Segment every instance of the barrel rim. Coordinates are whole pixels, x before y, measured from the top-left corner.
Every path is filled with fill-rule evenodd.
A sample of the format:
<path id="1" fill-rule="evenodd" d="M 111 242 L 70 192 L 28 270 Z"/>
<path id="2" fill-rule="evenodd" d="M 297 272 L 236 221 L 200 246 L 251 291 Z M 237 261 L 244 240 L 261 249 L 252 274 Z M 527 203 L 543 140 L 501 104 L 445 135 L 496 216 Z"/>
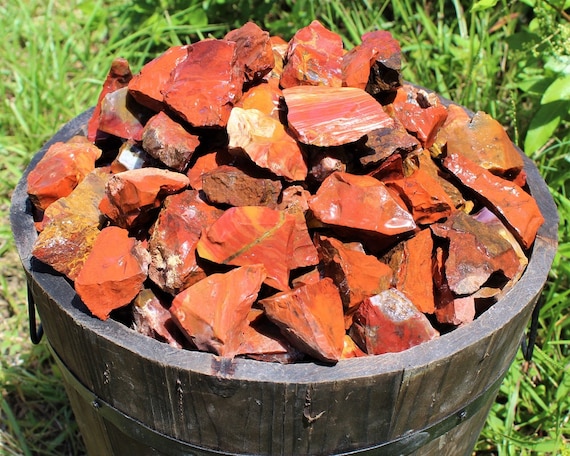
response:
<path id="1" fill-rule="evenodd" d="M 64 125 L 34 156 L 22 176 L 12 196 L 10 218 L 12 230 L 20 257 L 28 279 L 37 282 L 51 299 L 79 325 L 151 362 L 208 375 L 218 376 L 223 375 L 235 380 L 256 382 L 313 383 L 348 380 L 418 369 L 431 363 L 439 364 L 480 340 L 490 336 L 508 323 L 537 299 L 545 285 L 557 248 L 558 215 L 556 206 L 547 186 L 534 163 L 515 145 L 523 159 L 529 187 L 538 204 L 545 219 L 543 226 L 539 229 L 526 270 L 516 284 L 495 304 L 470 323 L 432 340 L 398 353 L 391 353 L 341 360 L 334 365 L 326 365 L 315 362 L 284 364 L 266 362 L 243 358 L 236 358 L 231 361 L 231 369 L 220 369 L 226 361 L 211 353 L 178 349 L 141 334 L 112 319 L 102 321 L 81 310 L 82 304 L 68 280 L 64 277 L 35 266 L 31 256 L 31 250 L 36 234 L 27 193 L 27 176 L 52 144 L 59 141 L 65 141 L 77 134 L 84 134 L 86 124 L 94 111 L 90 108 Z"/>

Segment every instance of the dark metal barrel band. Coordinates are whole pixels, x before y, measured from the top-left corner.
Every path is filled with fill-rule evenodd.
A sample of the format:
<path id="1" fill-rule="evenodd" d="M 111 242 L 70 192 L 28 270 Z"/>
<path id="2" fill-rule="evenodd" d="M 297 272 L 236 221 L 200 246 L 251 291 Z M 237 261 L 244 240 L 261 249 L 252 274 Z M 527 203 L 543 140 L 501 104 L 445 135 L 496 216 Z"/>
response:
<path id="1" fill-rule="evenodd" d="M 178 456 L 202 456 L 213 455 L 236 456 L 247 456 L 242 453 L 231 453 L 203 447 L 179 440 L 155 430 L 143 423 L 125 414 L 100 398 L 86 387 L 80 381 L 68 368 L 49 343 L 49 348 L 57 363 L 67 383 L 74 389 L 105 419 L 114 425 L 126 435 L 143 444 L 169 455 Z M 473 416 L 487 403 L 488 399 L 496 395 L 504 376 L 504 372 L 484 391 L 470 402 L 460 409 L 428 427 L 418 431 L 410 431 L 398 439 L 378 444 L 371 447 L 337 453 L 336 456 L 362 455 L 404 456 L 411 453 L 446 433 Z"/>

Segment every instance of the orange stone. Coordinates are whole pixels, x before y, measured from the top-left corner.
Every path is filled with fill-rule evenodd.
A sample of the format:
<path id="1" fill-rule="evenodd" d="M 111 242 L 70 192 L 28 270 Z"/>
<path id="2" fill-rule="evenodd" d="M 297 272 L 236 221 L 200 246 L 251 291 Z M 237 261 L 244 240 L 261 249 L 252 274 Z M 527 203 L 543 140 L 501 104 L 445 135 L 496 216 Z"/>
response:
<path id="1" fill-rule="evenodd" d="M 307 144 L 323 147 L 337 146 L 357 141 L 363 136 L 377 129 L 393 127 L 394 122 L 384 111 L 382 107 L 371 95 L 360 89 L 348 87 L 332 87 L 324 86 L 314 87 L 299 86 L 284 89 L 283 94 L 288 110 L 287 118 L 289 126 L 298 141 Z"/>
<path id="2" fill-rule="evenodd" d="M 156 223 L 153 227 L 152 234 L 149 240 L 149 249 L 152 259 L 149 269 L 149 278 L 163 290 L 173 295 L 207 276 L 205 272 L 197 263 L 196 246 L 203 230 L 208 229 L 224 212 L 207 204 L 200 197 L 197 190 L 186 190 L 180 193 L 166 197 Z"/>
<path id="3" fill-rule="evenodd" d="M 309 200 L 310 208 L 315 217 L 323 223 L 351 228 L 391 236 L 414 230 L 416 226 L 412 216 L 405 207 L 400 204 L 387 189 L 383 183 L 372 177 L 337 172 L 332 174 L 324 181 L 314 197 Z"/>
<path id="4" fill-rule="evenodd" d="M 236 104 L 236 106 L 245 109 L 256 109 L 278 121 L 281 113 L 280 106 L 280 99 L 282 96 L 282 92 L 279 87 L 277 79 L 271 79 L 266 83 L 261 83 L 248 89 Z"/>
<path id="5" fill-rule="evenodd" d="M 101 156 L 102 152 L 98 147 L 86 141 L 77 142 L 57 142 L 51 145 L 42 158 L 30 172 L 27 178 L 27 191 L 31 201 L 37 209 L 46 210 L 49 205 L 60 198 L 69 195 L 85 176 L 95 169 L 95 161 Z"/>
<path id="6" fill-rule="evenodd" d="M 150 262 L 150 255 L 134 238 L 130 238 L 127 230 L 118 227 L 110 226 L 101 230 L 94 243 L 91 251 L 75 280 L 75 290 L 79 296 L 94 316 L 106 321 L 111 311 L 129 304 L 136 297 L 147 277 L 148 266 Z"/>
<path id="7" fill-rule="evenodd" d="M 453 202 L 439 182 L 422 169 L 416 169 L 410 176 L 397 179 L 384 179 L 383 182 L 390 188 L 396 191 L 410 210 L 415 222 L 419 225 L 426 225 L 437 222 L 448 217 L 455 209 Z"/>
<path id="8" fill-rule="evenodd" d="M 229 140 L 229 147 L 242 149 L 252 161 L 262 168 L 268 169 L 273 173 L 290 181 L 300 181 L 305 179 L 307 175 L 307 167 L 302 153 L 295 139 L 287 133 L 284 126 L 278 120 L 255 109 L 244 109 L 234 106 L 228 120 L 227 129 Z"/>
<path id="9" fill-rule="evenodd" d="M 193 126 L 200 127 L 225 127 L 233 105 L 240 97 L 244 80 L 242 68 L 236 64 L 236 42 L 212 39 L 200 41 L 190 46 L 188 50 L 188 57 L 173 70 L 170 80 L 163 89 L 165 104 L 178 115 Z"/>
<path id="10" fill-rule="evenodd" d="M 403 293 L 415 306 L 420 312 L 433 314 L 435 309 L 434 287 L 433 280 L 431 279 L 433 267 L 433 255 L 434 245 L 430 230 L 426 229 L 418 232 L 415 236 L 398 244 L 388 255 L 390 259 L 389 264 L 394 273 L 394 287 Z"/>
<path id="11" fill-rule="evenodd" d="M 533 244 L 538 230 L 544 221 L 543 217 L 535 199 L 516 184 L 494 175 L 467 158 L 459 154 L 448 154 L 443 161 L 444 167 L 461 181 L 467 187 L 474 191 L 490 208 L 494 212 L 505 221 L 524 248 L 528 249 Z"/>
<path id="12" fill-rule="evenodd" d="M 239 351 L 241 345 L 244 341 L 244 332 L 248 324 L 248 314 L 265 277 L 265 268 L 260 264 L 237 268 L 223 274 L 213 274 L 184 290 L 174 298 L 170 311 L 175 321 L 187 337 L 198 349 L 211 352 L 224 357 L 233 358 Z"/>
<path id="13" fill-rule="evenodd" d="M 149 119 L 144 128 L 142 136 L 142 144 L 145 151 L 168 167 L 178 171 L 182 171 L 186 169 L 196 149 L 200 145 L 199 137 L 186 131 L 181 125 L 173 120 L 163 112 L 159 112 L 158 114 Z"/>
<path id="14" fill-rule="evenodd" d="M 389 31 L 374 31 L 363 35 L 361 44 L 356 46 L 345 54 L 342 61 L 342 77 L 344 86 L 360 88 L 372 94 L 394 89 L 401 84 L 401 50 L 398 41 L 393 38 Z"/>
<path id="15" fill-rule="evenodd" d="M 163 198 L 167 195 L 177 192 L 188 186 L 189 180 L 184 174 L 156 168 L 140 168 L 119 173 L 111 177 L 106 186 L 106 194 L 99 205 L 100 211 L 120 227 L 130 227 L 145 223 L 151 210 L 159 207 Z"/>
<path id="16" fill-rule="evenodd" d="M 87 126 L 87 138 L 90 142 L 94 142 L 97 138 L 98 134 L 101 105 L 106 95 L 115 91 L 128 85 L 132 77 L 132 73 L 127 60 L 122 58 L 117 58 L 112 61 L 111 67 L 104 82 L 91 118 L 90 119 Z"/>
<path id="17" fill-rule="evenodd" d="M 282 87 L 287 88 L 302 85 L 340 87 L 342 83 L 342 75 L 341 64 L 343 52 L 343 45 L 341 37 L 337 34 L 327 29 L 315 19 L 311 24 L 298 30 L 290 41 L 287 51 L 285 63 L 280 81 Z"/>
<path id="18" fill-rule="evenodd" d="M 134 75 L 128 84 L 129 91 L 138 103 L 154 111 L 158 112 L 164 110 L 163 95 L 163 91 L 170 79 L 171 72 L 187 57 L 188 53 L 189 45 L 182 45 L 172 47 L 159 56 L 144 65 L 141 69 L 139 74 Z"/>
<path id="19" fill-rule="evenodd" d="M 263 30 L 253 22 L 248 22 L 241 27 L 233 30 L 226 34 L 224 39 L 228 41 L 232 41 L 236 43 L 236 65 L 242 67 L 245 75 L 245 80 L 249 82 L 256 82 L 260 80 L 271 71 L 275 64 L 275 60 L 269 35 L 269 33 Z"/>
<path id="20" fill-rule="evenodd" d="M 265 265 L 267 273 L 266 284 L 280 290 L 289 290 L 289 259 L 293 250 L 292 238 L 296 223 L 294 216 L 283 211 L 279 211 L 261 206 L 231 207 L 203 234 L 197 245 L 197 253 L 204 259 L 220 264 L 243 266 L 261 263 Z"/>
<path id="21" fill-rule="evenodd" d="M 302 286 L 291 291 L 279 293 L 259 301 L 266 313 L 269 319 L 275 323 L 289 342 L 300 350 L 318 360 L 335 363 L 340 359 L 343 350 L 345 333 L 342 306 L 342 302 L 338 290 L 330 278 L 325 278 L 315 284 Z"/>
<path id="22" fill-rule="evenodd" d="M 318 236 L 316 242 L 320 258 L 324 266 L 324 274 L 332 279 L 340 291 L 344 309 L 347 318 L 346 328 L 350 326 L 353 314 L 364 299 L 377 294 L 389 288 L 391 283 L 393 273 L 388 265 L 380 261 L 374 256 L 365 253 L 332 237 Z"/>
<path id="23" fill-rule="evenodd" d="M 43 221 L 44 225 L 35 242 L 32 251 L 32 255 L 72 280 L 76 278 L 92 248 L 99 233 L 101 213 L 98 208 L 99 203 L 105 192 L 105 185 L 109 176 L 104 170 L 95 169 L 67 196 L 59 199 L 53 203 L 46 209 Z"/>
<path id="24" fill-rule="evenodd" d="M 435 144 L 439 150 L 446 148 L 448 155 L 461 155 L 496 175 L 505 176 L 516 176 L 523 168 L 522 158 L 500 123 L 484 112 L 478 112 L 471 118 L 462 107 L 453 104 L 448 107 L 448 118 L 438 133 Z"/>
<path id="25" fill-rule="evenodd" d="M 360 357 L 367 356 L 365 352 L 364 353 L 347 333 L 344 337 L 344 341 L 343 350 L 341 355 L 341 359 L 347 359 Z"/>
<path id="26" fill-rule="evenodd" d="M 385 353 L 399 352 L 428 341 L 439 337 L 439 333 L 434 329 L 425 315 L 419 311 L 409 299 L 399 291 L 392 288 L 377 295 L 365 299 L 360 306 L 354 317 L 354 322 L 349 334 L 361 349 L 371 356 Z"/>

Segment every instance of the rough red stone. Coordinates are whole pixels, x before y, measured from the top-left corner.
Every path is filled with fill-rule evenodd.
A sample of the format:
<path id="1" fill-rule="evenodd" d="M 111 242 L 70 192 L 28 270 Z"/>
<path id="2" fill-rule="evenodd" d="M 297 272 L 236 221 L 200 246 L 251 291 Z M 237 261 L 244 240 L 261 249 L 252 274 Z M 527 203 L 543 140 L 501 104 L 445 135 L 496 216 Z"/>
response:
<path id="1" fill-rule="evenodd" d="M 153 157 L 159 160 L 170 168 L 179 171 L 183 171 L 187 166 L 200 142 L 198 136 L 192 134 L 188 132 L 178 123 L 173 120 L 163 112 L 161 112 L 151 118 L 145 125 L 142 136 L 142 144 L 144 149 Z"/>
<path id="2" fill-rule="evenodd" d="M 258 26 L 252 22 L 248 22 L 241 27 L 233 30 L 226 34 L 224 39 L 228 41 L 232 41 L 236 43 L 236 65 L 242 67 L 245 75 L 245 80 L 249 82 L 254 82 L 258 81 L 271 71 L 275 63 L 272 46 L 268 32 L 264 31 Z"/>
<path id="3" fill-rule="evenodd" d="M 223 211 L 210 206 L 200 199 L 198 191 L 194 190 L 187 190 L 180 193 L 166 197 L 149 241 L 149 250 L 152 259 L 149 269 L 149 278 L 163 290 L 173 295 L 207 276 L 204 270 L 197 264 L 196 245 L 201 235 L 202 231 L 210 226 L 222 215 Z"/>
<path id="4" fill-rule="evenodd" d="M 402 293 L 395 289 L 389 289 L 377 295 L 365 299 L 359 307 L 354 317 L 354 322 L 349 334 L 361 349 L 370 355 L 375 355 L 392 352 L 399 352 L 436 338 L 440 335 L 431 325 L 426 316 L 415 308 L 413 303 Z"/>
<path id="5" fill-rule="evenodd" d="M 236 42 L 210 39 L 198 42 L 190 46 L 188 50 L 188 57 L 173 70 L 170 80 L 163 90 L 165 103 L 177 114 L 193 126 L 200 127 L 225 127 L 233 105 L 238 99 L 242 92 L 244 77 L 240 67 L 236 63 Z"/>
<path id="6" fill-rule="evenodd" d="M 445 263 L 447 256 L 447 252 L 442 246 L 436 246 L 433 266 L 433 275 L 435 303 L 435 315 L 438 322 L 444 324 L 459 325 L 465 323 L 471 320 L 464 320 L 463 317 L 469 317 L 468 313 L 459 311 L 455 312 L 455 297 L 448 284 L 445 269 Z"/>
<path id="7" fill-rule="evenodd" d="M 231 207 L 204 233 L 197 245 L 197 250 L 200 257 L 221 264 L 227 264 L 241 266 L 261 263 L 265 265 L 267 272 L 266 283 L 279 290 L 288 290 L 289 272 L 288 260 L 293 250 L 292 237 L 296 222 L 293 216 L 284 212 L 261 206 Z"/>
<path id="8" fill-rule="evenodd" d="M 281 112 L 280 107 L 280 99 L 283 95 L 278 83 L 278 79 L 272 78 L 266 83 L 261 83 L 248 89 L 236 104 L 236 106 L 245 109 L 256 109 L 269 116 L 278 120 Z"/>
<path id="9" fill-rule="evenodd" d="M 495 272 L 501 271 L 508 278 L 514 277 L 518 272 L 521 265 L 517 254 L 510 243 L 497 232 L 498 227 L 480 222 L 471 216 L 461 211 L 457 211 L 444 223 L 435 224 L 430 226 L 435 235 L 449 240 L 449 246 L 448 255 L 445 261 L 445 276 L 450 289 L 457 295 L 468 295 L 477 291 L 489 278 Z"/>
<path id="10" fill-rule="evenodd" d="M 286 60 L 281 77 L 281 86 L 285 88 L 302 85 L 340 87 L 342 83 L 342 75 L 341 64 L 343 52 L 342 38 L 337 34 L 327 29 L 319 22 L 315 20 L 310 25 L 298 30 L 290 41 L 287 51 Z"/>
<path id="11" fill-rule="evenodd" d="M 220 166 L 232 164 L 235 160 L 234 157 L 225 149 L 221 149 L 221 150 L 210 152 L 197 158 L 191 168 L 189 168 L 186 174 L 190 181 L 190 185 L 193 189 L 200 190 L 202 189 L 202 179 L 204 175 Z"/>
<path id="12" fill-rule="evenodd" d="M 97 134 L 99 125 L 99 118 L 101 110 L 101 104 L 106 95 L 119 89 L 127 86 L 133 75 L 127 60 L 122 58 L 115 58 L 112 63 L 110 69 L 104 82 L 91 118 L 90 119 L 87 126 L 87 138 L 90 142 L 94 142 L 97 138 Z"/>
<path id="13" fill-rule="evenodd" d="M 148 116 L 147 111 L 138 106 L 130 94 L 127 87 L 116 90 L 106 95 L 101 102 L 101 111 L 99 117 L 99 123 L 98 127 L 99 131 L 125 139 L 130 139 L 141 142 L 144 125 Z"/>
<path id="14" fill-rule="evenodd" d="M 142 334 L 164 342 L 175 348 L 183 348 L 183 342 L 184 338 L 176 324 L 173 320 L 171 314 L 155 294 L 149 289 L 143 289 L 136 297 L 133 304 L 133 329 Z"/>
<path id="15" fill-rule="evenodd" d="M 241 345 L 237 354 L 261 361 L 268 362 L 291 363 L 299 360 L 303 358 L 303 354 L 289 344 L 281 334 L 277 326 L 272 323 L 265 317 L 264 312 L 260 309 L 251 309 L 248 317 L 249 325 L 245 327 L 244 334 L 244 341 Z"/>
<path id="16" fill-rule="evenodd" d="M 363 136 L 377 129 L 392 127 L 395 123 L 384 111 L 379 103 L 370 95 L 360 89 L 345 87 L 330 87 L 324 86 L 314 87 L 298 86 L 284 89 L 283 93 L 288 110 L 287 120 L 292 131 L 299 142 L 323 147 L 338 146 L 359 140 Z"/>
<path id="17" fill-rule="evenodd" d="M 418 232 L 415 236 L 400 243 L 389 254 L 389 264 L 394 273 L 394 279 L 393 283 L 394 287 L 403 293 L 415 306 L 420 312 L 427 313 L 434 313 L 435 307 L 434 290 L 434 286 L 432 278 L 434 245 L 430 230 L 426 229 Z"/>
<path id="18" fill-rule="evenodd" d="M 408 133 L 399 121 L 395 121 L 393 127 L 381 128 L 370 132 L 366 135 L 366 139 L 364 145 L 358 148 L 360 163 L 364 166 L 373 165 L 378 163 L 397 153 L 407 154 L 419 147 L 419 141 L 414 137 Z"/>
<path id="19" fill-rule="evenodd" d="M 280 181 L 276 179 L 263 178 L 250 175 L 236 167 L 227 165 L 222 165 L 202 175 L 202 189 L 209 201 L 218 204 L 227 204 L 233 206 L 264 206 L 275 208 L 281 193 L 282 185 Z"/>
<path id="20" fill-rule="evenodd" d="M 392 104 L 395 115 L 407 130 L 418 138 L 421 142 L 423 147 L 427 149 L 433 145 L 437 133 L 447 118 L 447 108 L 441 104 L 437 98 L 433 97 L 423 90 L 418 89 L 406 85 L 397 90 L 397 94 Z"/>
<path id="21" fill-rule="evenodd" d="M 174 319 L 186 336 L 198 349 L 211 352 L 224 357 L 232 358 L 238 353 L 243 340 L 245 329 L 248 325 L 248 314 L 265 277 L 265 269 L 261 263 L 234 269 L 223 274 L 213 274 L 184 290 L 175 297 L 171 306 L 170 311 Z"/>
<path id="22" fill-rule="evenodd" d="M 91 251 L 75 280 L 75 289 L 77 293 L 93 315 L 103 320 L 107 319 L 111 311 L 129 304 L 136 296 L 142 288 L 143 283 L 146 279 L 150 257 L 148 253 L 134 238 L 130 238 L 127 230 L 113 226 L 102 229 L 94 243 Z"/>
<path id="23" fill-rule="evenodd" d="M 295 139 L 287 133 L 284 126 L 278 120 L 255 109 L 244 109 L 234 106 L 228 119 L 227 130 L 229 138 L 229 147 L 242 149 L 252 161 L 262 168 L 268 169 L 276 175 L 281 176 L 290 181 L 297 181 L 304 180 L 307 175 L 307 167 L 302 153 Z"/>
<path id="24" fill-rule="evenodd" d="M 120 227 L 131 227 L 146 222 L 146 218 L 151 210 L 159 207 L 163 198 L 167 195 L 177 192 L 188 186 L 189 182 L 188 178 L 181 173 L 155 168 L 141 168 L 123 172 L 115 175 L 110 178 L 106 186 L 106 194 L 99 206 L 100 211 Z"/>
<path id="25" fill-rule="evenodd" d="M 95 161 L 101 156 L 102 152 L 99 148 L 88 142 L 57 142 L 49 147 L 44 156 L 30 172 L 27 178 L 27 191 L 31 201 L 37 209 L 44 210 L 55 201 L 62 197 L 69 195 L 82 179 L 95 168 Z"/>
<path id="26" fill-rule="evenodd" d="M 523 162 L 522 158 L 500 123 L 484 112 L 478 112 L 471 118 L 461 106 L 451 104 L 448 109 L 448 118 L 438 133 L 435 144 L 438 149 L 446 148 L 448 155 L 461 155 L 496 175 L 511 176 L 517 175 L 523 169 Z"/>
<path id="27" fill-rule="evenodd" d="M 325 278 L 315 284 L 302 286 L 291 291 L 279 293 L 259 301 L 270 320 L 274 322 L 292 345 L 318 360 L 336 363 L 340 358 L 343 350 L 345 333 L 341 298 L 337 289 L 330 278 Z"/>
<path id="28" fill-rule="evenodd" d="M 98 234 L 101 214 L 98 208 L 99 203 L 104 194 L 106 182 L 109 176 L 104 170 L 95 169 L 67 196 L 59 199 L 50 205 L 46 210 L 42 221 L 44 226 L 33 246 L 32 255 L 72 280 L 76 278 L 88 255 Z"/>
<path id="29" fill-rule="evenodd" d="M 277 80 L 278 83 L 283 72 L 284 62 L 287 54 L 288 44 L 284 39 L 278 36 L 270 36 L 270 40 L 275 61 L 274 66 L 271 72 L 267 75 L 266 79 L 270 80 L 272 79 Z"/>
<path id="30" fill-rule="evenodd" d="M 372 94 L 397 88 L 401 83 L 401 50 L 398 41 L 393 38 L 389 31 L 373 31 L 362 36 L 362 43 L 356 46 L 345 54 L 342 61 L 342 77 L 344 86 L 360 88 Z"/>
<path id="31" fill-rule="evenodd" d="M 464 185 L 478 194 L 486 203 L 490 205 L 489 209 L 496 213 L 512 228 L 514 234 L 524 247 L 528 249 L 534 241 L 538 230 L 544 221 L 543 217 L 535 199 L 529 194 L 515 184 L 492 174 L 467 158 L 458 154 L 448 154 L 443 161 L 445 168 L 458 178 Z"/>
<path id="32" fill-rule="evenodd" d="M 170 79 L 171 72 L 187 57 L 189 45 L 183 45 L 181 46 L 173 46 L 156 58 L 147 63 L 141 68 L 140 73 L 133 76 L 128 85 L 129 90 L 138 103 L 152 110 L 157 112 L 164 109 L 163 96 L 162 92 Z"/>
<path id="33" fill-rule="evenodd" d="M 347 333 L 344 337 L 344 341 L 343 350 L 341 355 L 341 359 L 347 359 L 361 357 L 366 355 L 358 346 Z"/>
<path id="34" fill-rule="evenodd" d="M 352 322 L 352 316 L 362 301 L 367 297 L 375 295 L 390 287 L 393 273 L 389 266 L 383 263 L 376 258 L 341 242 L 335 238 L 323 236 L 318 236 L 316 243 L 319 254 L 324 267 L 324 274 L 332 279 L 340 291 L 346 318 L 346 329 Z"/>
<path id="35" fill-rule="evenodd" d="M 420 225 L 425 225 L 434 223 L 448 217 L 455 209 L 453 202 L 439 182 L 421 169 L 416 169 L 410 176 L 397 179 L 384 179 L 385 184 L 396 191 L 405 202 L 411 212 L 415 222 Z"/>
<path id="36" fill-rule="evenodd" d="M 320 273 L 317 267 L 316 267 L 297 277 L 292 279 L 292 288 L 297 288 L 301 286 L 306 285 L 313 284 L 319 281 L 323 278 Z"/>
<path id="37" fill-rule="evenodd" d="M 332 174 L 324 181 L 314 197 L 308 202 L 312 212 L 317 219 L 326 224 L 335 225 L 391 236 L 407 232 L 415 229 L 416 225 L 411 214 L 396 200 L 383 183 L 372 177 L 337 172 Z"/>

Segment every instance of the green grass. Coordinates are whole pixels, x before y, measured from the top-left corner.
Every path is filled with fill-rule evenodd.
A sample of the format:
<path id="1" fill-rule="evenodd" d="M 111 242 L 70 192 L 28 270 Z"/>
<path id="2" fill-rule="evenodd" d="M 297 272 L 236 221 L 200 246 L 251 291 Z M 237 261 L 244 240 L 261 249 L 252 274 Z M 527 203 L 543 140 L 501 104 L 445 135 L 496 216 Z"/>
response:
<path id="1" fill-rule="evenodd" d="M 437 0 L 418 2 L 407 0 L 378 1 L 302 0 L 260 1 L 117 1 L 89 0 L 61 1 L 17 0 L 0 4 L 0 262 L 0 455 L 78 455 L 84 452 L 61 382 L 61 376 L 52 364 L 45 345 L 34 346 L 28 341 L 25 285 L 8 223 L 9 197 L 32 154 L 64 123 L 93 104 L 111 61 L 116 56 L 126 57 L 137 72 L 143 63 L 170 45 L 191 42 L 207 36 L 218 36 L 250 19 L 287 39 L 300 27 L 316 18 L 342 35 L 347 48 L 357 43 L 361 33 L 378 28 L 390 30 L 403 46 L 404 78 L 423 85 L 474 110 L 485 110 L 504 124 L 512 138 L 536 162 L 561 212 L 560 247 L 544 292 L 535 357 L 528 364 L 519 353 L 504 382 L 476 448 L 479 455 L 570 455 L 570 319 L 568 311 L 570 264 L 568 177 L 570 173 L 569 88 L 564 86 L 570 73 L 568 0 L 479 1 L 474 12 L 470 2 Z M 543 96 L 552 87 L 550 98 Z"/>

